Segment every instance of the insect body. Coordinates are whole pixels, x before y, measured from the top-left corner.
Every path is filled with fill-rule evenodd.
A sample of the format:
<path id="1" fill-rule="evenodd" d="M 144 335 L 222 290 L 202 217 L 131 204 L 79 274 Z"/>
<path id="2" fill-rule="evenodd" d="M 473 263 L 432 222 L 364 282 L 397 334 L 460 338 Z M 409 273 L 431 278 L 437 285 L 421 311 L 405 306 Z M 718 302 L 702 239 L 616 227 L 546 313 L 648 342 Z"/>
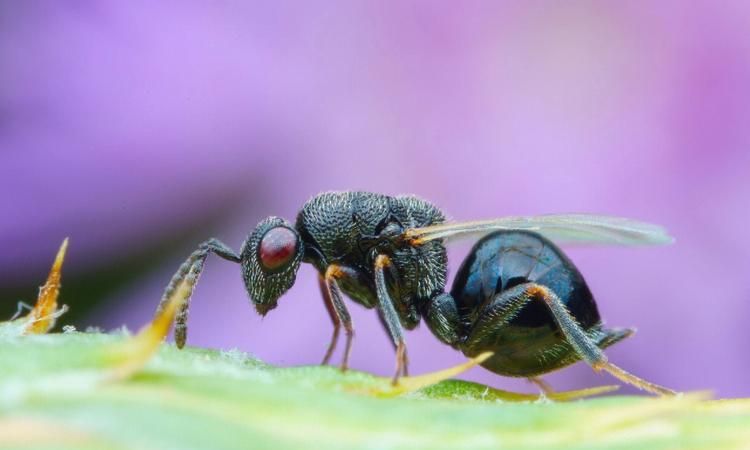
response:
<path id="1" fill-rule="evenodd" d="M 201 245 L 180 268 L 165 290 L 160 309 L 183 279 L 192 289 L 210 252 L 241 265 L 246 288 L 259 314 L 265 314 L 276 307 L 278 298 L 292 286 L 301 262 L 311 263 L 319 272 L 321 293 L 335 329 L 323 362 L 328 363 L 343 328 L 347 341 L 341 367 L 347 368 L 354 329 L 341 292 L 367 308 L 376 309 L 396 349 L 396 370 L 394 382 L 408 371 L 404 329 L 414 329 L 423 318 L 437 338 L 470 356 L 490 350 L 495 354 L 482 365 L 497 374 L 532 378 L 580 360 L 650 392 L 664 394 L 673 392 L 636 377 L 608 362 L 602 349 L 628 336 L 632 330 L 607 330 L 602 326 L 593 297 L 577 269 L 550 239 L 562 242 L 610 243 L 630 245 L 672 242 L 661 228 L 625 219 L 585 215 L 561 215 L 530 217 L 511 217 L 478 222 L 446 223 L 443 213 L 431 203 L 413 196 L 391 196 L 362 192 L 330 192 L 317 195 L 303 206 L 294 225 L 278 217 L 265 218 L 246 239 L 239 254 L 214 238 Z M 464 235 L 484 235 L 464 261 L 450 293 L 445 292 L 447 265 L 445 241 Z M 180 348 L 186 341 L 187 302 L 176 318 L 175 337 Z"/>

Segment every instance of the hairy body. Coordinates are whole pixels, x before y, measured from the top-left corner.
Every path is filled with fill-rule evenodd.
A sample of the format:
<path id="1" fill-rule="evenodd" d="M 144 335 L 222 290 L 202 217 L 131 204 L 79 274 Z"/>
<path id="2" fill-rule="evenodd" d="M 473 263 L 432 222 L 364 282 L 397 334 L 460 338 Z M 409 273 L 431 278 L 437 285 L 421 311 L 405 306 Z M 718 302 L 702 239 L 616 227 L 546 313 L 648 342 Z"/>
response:
<path id="1" fill-rule="evenodd" d="M 378 303 L 374 280 L 375 259 L 379 255 L 387 255 L 392 263 L 386 274 L 388 289 L 402 325 L 410 330 L 420 322 L 420 313 L 430 298 L 444 290 L 447 273 L 447 260 L 445 247 L 441 241 L 433 241 L 418 248 L 398 240 L 405 230 L 444 222 L 445 216 L 435 205 L 414 196 L 393 197 L 365 192 L 331 192 L 318 195 L 304 205 L 297 217 L 296 226 L 304 243 L 305 251 L 302 261 L 312 263 L 321 275 L 325 275 L 327 268 L 334 264 L 348 275 L 338 282 L 342 290 L 348 296 L 365 307 L 374 308 Z"/>

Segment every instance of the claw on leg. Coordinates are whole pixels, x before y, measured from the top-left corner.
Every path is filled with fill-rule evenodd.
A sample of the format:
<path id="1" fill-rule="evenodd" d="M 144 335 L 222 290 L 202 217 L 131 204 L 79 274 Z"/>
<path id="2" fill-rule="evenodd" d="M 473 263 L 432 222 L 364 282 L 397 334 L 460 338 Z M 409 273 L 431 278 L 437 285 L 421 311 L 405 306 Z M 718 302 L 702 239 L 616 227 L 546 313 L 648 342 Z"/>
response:
<path id="1" fill-rule="evenodd" d="M 326 352 L 322 361 L 320 365 L 328 365 L 331 358 L 336 347 L 339 336 L 340 329 L 340 325 L 337 323 L 334 327 L 332 336 Z"/>
<path id="2" fill-rule="evenodd" d="M 616 378 L 639 389 L 656 395 L 665 396 L 672 396 L 677 394 L 677 392 L 668 388 L 647 381 L 636 376 L 609 362 L 603 362 L 605 363 L 593 366 L 596 371 L 604 370 Z"/>
<path id="3" fill-rule="evenodd" d="M 401 341 L 397 344 L 396 353 L 396 369 L 395 374 L 392 380 L 393 386 L 397 385 L 401 376 L 408 377 L 408 360 L 406 347 L 405 342 Z"/>
<path id="4" fill-rule="evenodd" d="M 354 334 L 354 330 L 351 326 L 345 329 L 346 339 L 344 353 L 340 367 L 341 370 L 345 372 L 348 368 L 348 365 L 351 352 L 352 345 Z"/>

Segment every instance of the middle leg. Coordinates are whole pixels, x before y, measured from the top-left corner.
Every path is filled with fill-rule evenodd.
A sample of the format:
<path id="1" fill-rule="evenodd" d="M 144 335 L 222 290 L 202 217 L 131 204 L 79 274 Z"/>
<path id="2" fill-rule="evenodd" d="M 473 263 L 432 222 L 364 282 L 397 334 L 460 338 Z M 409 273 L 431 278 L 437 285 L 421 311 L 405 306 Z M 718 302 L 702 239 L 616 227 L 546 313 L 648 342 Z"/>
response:
<path id="1" fill-rule="evenodd" d="M 375 284 L 378 301 L 378 306 L 383 320 L 396 348 L 396 370 L 393 379 L 393 384 L 396 385 L 400 376 L 406 376 L 408 372 L 408 360 L 403 328 L 396 310 L 393 301 L 388 292 L 385 277 L 385 270 L 392 264 L 390 259 L 387 255 L 380 254 L 375 259 Z"/>

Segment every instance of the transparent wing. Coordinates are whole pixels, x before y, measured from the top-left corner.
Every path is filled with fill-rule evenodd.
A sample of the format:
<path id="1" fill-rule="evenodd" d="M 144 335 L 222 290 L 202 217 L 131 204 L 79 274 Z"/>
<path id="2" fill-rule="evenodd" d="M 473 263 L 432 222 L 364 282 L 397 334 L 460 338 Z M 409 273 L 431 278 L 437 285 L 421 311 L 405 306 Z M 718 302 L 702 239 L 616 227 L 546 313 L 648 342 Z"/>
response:
<path id="1" fill-rule="evenodd" d="M 523 217 L 518 216 L 468 222 L 455 222 L 410 229 L 403 234 L 406 239 L 417 245 L 434 239 L 450 239 L 464 237 L 480 237 L 496 230 L 527 230 L 536 232 L 558 243 L 565 244 L 609 244 L 630 246 L 641 245 L 662 245 L 671 243 L 675 240 L 660 226 L 624 218 L 582 214 L 560 214 Z"/>

